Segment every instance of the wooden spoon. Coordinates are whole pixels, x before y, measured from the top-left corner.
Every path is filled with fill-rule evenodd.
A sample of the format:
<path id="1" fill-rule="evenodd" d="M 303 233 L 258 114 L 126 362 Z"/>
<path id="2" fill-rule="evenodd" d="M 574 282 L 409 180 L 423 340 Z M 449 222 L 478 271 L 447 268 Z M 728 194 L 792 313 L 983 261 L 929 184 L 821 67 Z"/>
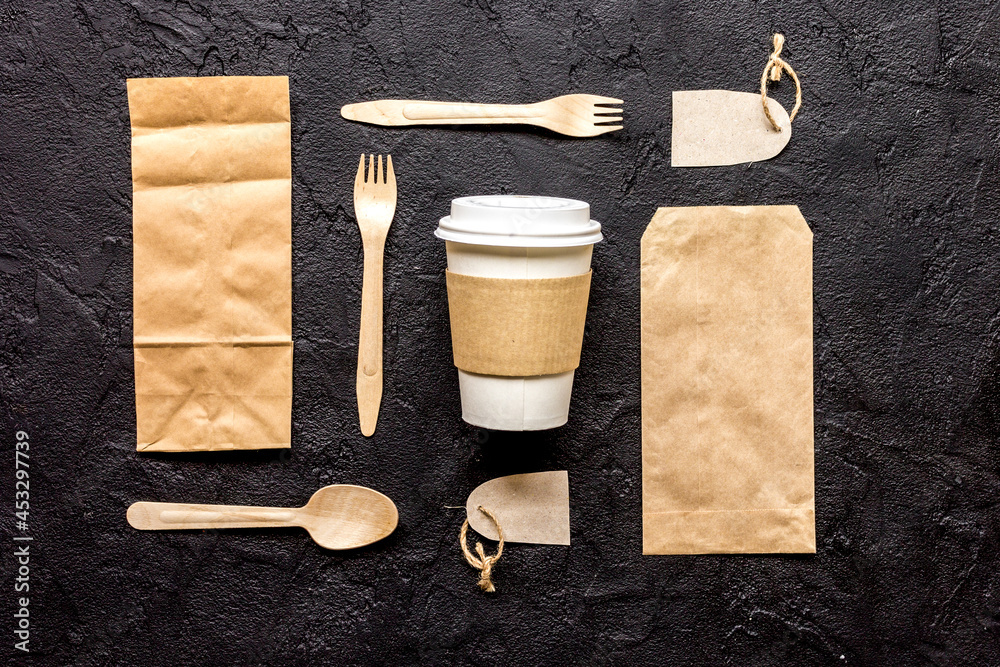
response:
<path id="1" fill-rule="evenodd" d="M 280 527 L 298 526 L 306 529 L 317 544 L 330 550 L 342 550 L 362 547 L 385 538 L 395 530 L 398 522 L 398 512 L 392 500 L 377 491 L 364 487 L 352 485 L 331 485 L 320 489 L 314 493 L 306 505 L 300 508 L 281 508 L 146 502 L 136 502 L 128 509 L 127 518 L 132 527 L 142 530 L 208 529 L 233 528 Z"/>

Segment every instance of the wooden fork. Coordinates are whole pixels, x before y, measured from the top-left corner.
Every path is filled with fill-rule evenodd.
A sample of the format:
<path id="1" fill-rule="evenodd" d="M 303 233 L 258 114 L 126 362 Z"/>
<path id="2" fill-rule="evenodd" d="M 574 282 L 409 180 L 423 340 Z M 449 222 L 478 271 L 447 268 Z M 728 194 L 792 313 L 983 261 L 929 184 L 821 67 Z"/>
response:
<path id="1" fill-rule="evenodd" d="M 529 124 L 543 127 L 558 133 L 576 137 L 591 137 L 622 129 L 621 99 L 585 94 L 571 94 L 532 104 L 520 105 L 456 103 L 408 100 L 384 100 L 346 105 L 341 108 L 341 115 L 346 119 L 381 125 L 394 126 L 440 124 Z"/>
<path id="2" fill-rule="evenodd" d="M 387 167 L 383 176 L 382 156 L 379 155 L 376 170 L 374 155 L 370 155 L 367 179 L 365 175 L 365 160 L 362 154 L 354 185 L 354 207 L 363 242 L 364 264 L 356 390 L 361 432 L 370 437 L 375 431 L 383 388 L 382 358 L 383 354 L 383 255 L 386 238 L 396 208 L 397 192 L 391 156 L 387 156 Z"/>

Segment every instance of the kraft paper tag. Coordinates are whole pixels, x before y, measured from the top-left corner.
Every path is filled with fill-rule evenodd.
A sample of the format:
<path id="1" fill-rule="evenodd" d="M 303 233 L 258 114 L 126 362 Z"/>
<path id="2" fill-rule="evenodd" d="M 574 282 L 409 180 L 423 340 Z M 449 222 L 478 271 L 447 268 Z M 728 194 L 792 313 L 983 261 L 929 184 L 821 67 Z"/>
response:
<path id="1" fill-rule="evenodd" d="M 505 541 L 511 542 L 566 545 L 570 545 L 569 500 L 568 471 L 544 472 L 512 475 L 493 479 L 479 486 L 470 494 L 466 506 L 469 523 L 474 530 L 488 539 L 497 540 L 499 536 L 493 522 L 477 508 L 482 506 L 493 513 L 502 529 Z"/>
<path id="2" fill-rule="evenodd" d="M 775 130 L 763 112 L 761 96 L 757 94 L 722 90 L 700 90 L 696 91 L 674 91 L 672 97 L 672 132 L 671 167 L 695 167 L 732 165 L 769 159 L 779 154 L 791 139 L 791 124 L 788 114 L 777 101 L 768 98 L 767 103 L 773 117 L 781 128 L 780 132 Z"/>
<path id="3" fill-rule="evenodd" d="M 171 451 L 282 448 L 290 447 L 292 355 L 291 322 L 291 202 L 290 115 L 287 77 L 210 77 L 194 78 L 130 79 L 127 83 L 132 136 L 134 279 L 134 338 L 138 450 Z"/>
<path id="4" fill-rule="evenodd" d="M 643 554 L 753 553 L 815 553 L 813 449 L 812 234 L 796 206 L 763 206 L 757 207 L 659 208 L 641 241 L 641 289 Z"/>
<path id="5" fill-rule="evenodd" d="M 539 376 L 567 372 L 579 367 L 592 272 L 563 278 L 517 279 L 489 278 L 459 274 L 448 271 L 446 275 L 455 367 L 467 372 L 501 376 Z"/>

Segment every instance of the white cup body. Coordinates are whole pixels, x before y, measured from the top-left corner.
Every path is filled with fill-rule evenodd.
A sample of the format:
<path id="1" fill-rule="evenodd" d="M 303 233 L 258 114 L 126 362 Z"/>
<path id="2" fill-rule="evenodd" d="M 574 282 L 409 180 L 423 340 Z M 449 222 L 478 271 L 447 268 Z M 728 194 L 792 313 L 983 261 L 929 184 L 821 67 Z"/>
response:
<path id="1" fill-rule="evenodd" d="M 526 377 L 495 376 L 470 373 L 458 369 L 463 418 L 466 422 L 486 429 L 516 431 L 551 429 L 567 423 L 574 376 L 574 371 L 551 375 Z M 447 240 L 446 245 L 448 268 L 452 273 L 483 277 L 509 279 L 528 279 L 568 277 L 586 273 L 590 268 L 593 244 L 564 247 L 519 247 L 471 244 Z"/>

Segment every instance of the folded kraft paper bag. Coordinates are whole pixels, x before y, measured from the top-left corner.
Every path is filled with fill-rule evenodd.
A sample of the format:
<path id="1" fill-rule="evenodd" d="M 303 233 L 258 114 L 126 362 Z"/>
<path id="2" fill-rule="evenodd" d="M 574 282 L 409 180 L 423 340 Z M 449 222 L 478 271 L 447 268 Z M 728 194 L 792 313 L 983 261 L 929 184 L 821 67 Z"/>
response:
<path id="1" fill-rule="evenodd" d="M 700 207 L 659 209 L 645 232 L 641 243 L 643 539 L 643 554 L 768 553 L 815 553 L 813 452 L 812 289 L 812 233 L 796 206 L 758 207 Z"/>
<path id="2" fill-rule="evenodd" d="M 208 77 L 194 78 L 130 79 L 127 84 L 132 134 L 134 277 L 134 340 L 138 450 L 143 451 L 181 451 L 282 448 L 290 447 L 292 355 L 291 322 L 291 202 L 290 115 L 287 77 Z"/>

